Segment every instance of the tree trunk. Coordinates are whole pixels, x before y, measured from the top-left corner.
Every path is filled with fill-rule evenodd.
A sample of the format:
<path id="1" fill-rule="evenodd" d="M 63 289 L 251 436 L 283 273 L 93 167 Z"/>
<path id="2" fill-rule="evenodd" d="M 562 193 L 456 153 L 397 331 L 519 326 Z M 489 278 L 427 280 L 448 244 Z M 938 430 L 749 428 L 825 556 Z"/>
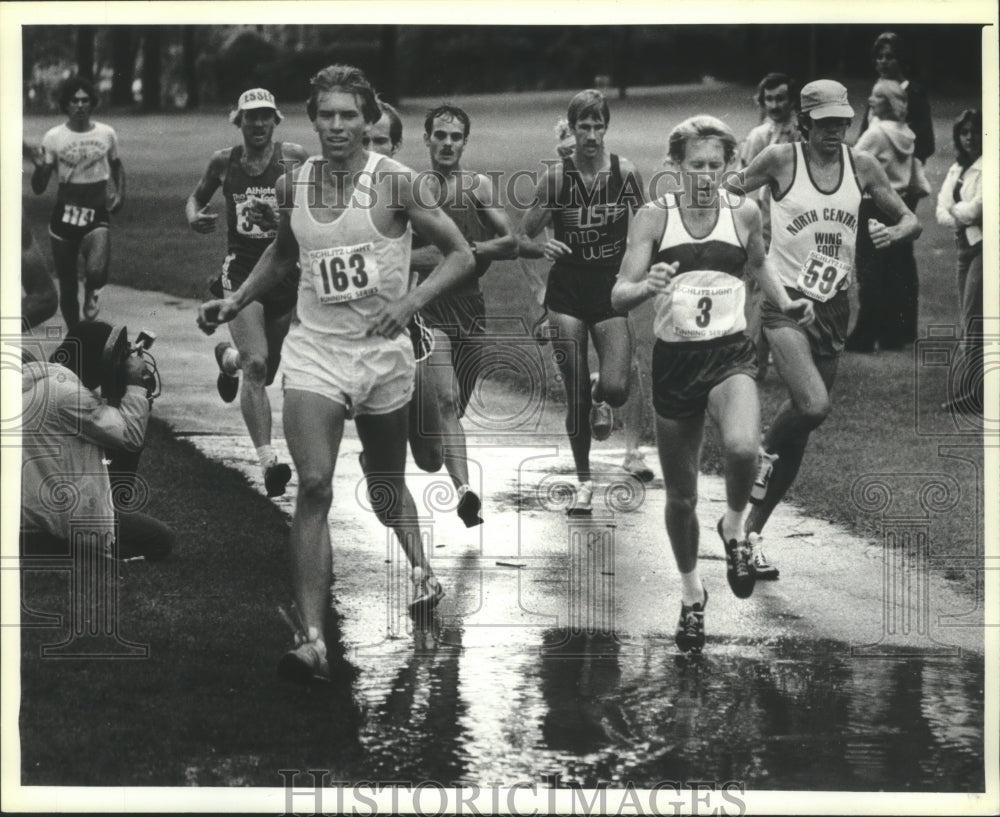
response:
<path id="1" fill-rule="evenodd" d="M 396 25 L 381 25 L 380 30 L 380 57 L 381 75 L 377 81 L 377 86 L 380 96 L 386 101 L 394 105 L 399 103 L 399 91 L 397 81 L 397 43 L 398 31 Z"/>
<path id="2" fill-rule="evenodd" d="M 76 29 L 75 55 L 78 75 L 90 80 L 94 80 L 95 33 L 94 26 L 82 25 Z"/>
<path id="3" fill-rule="evenodd" d="M 187 97 L 185 107 L 190 110 L 199 107 L 200 101 L 199 82 L 196 67 L 198 48 L 196 36 L 196 27 L 192 25 L 184 25 L 182 31 L 182 49 L 183 73 Z"/>
<path id="4" fill-rule="evenodd" d="M 627 89 L 631 79 L 630 74 L 632 42 L 632 26 L 625 25 L 620 27 L 620 34 L 614 67 L 614 80 L 618 87 L 618 99 L 625 99 L 627 95 Z"/>
<path id="5" fill-rule="evenodd" d="M 159 111 L 162 106 L 161 81 L 162 69 L 162 29 L 158 26 L 144 26 L 143 31 L 142 108 L 146 111 Z"/>
<path id="6" fill-rule="evenodd" d="M 112 74 L 111 104 L 118 106 L 129 106 L 132 102 L 132 82 L 134 78 L 134 71 L 135 55 L 132 44 L 133 32 L 133 27 L 126 25 L 111 26 L 111 56 L 113 75 Z"/>

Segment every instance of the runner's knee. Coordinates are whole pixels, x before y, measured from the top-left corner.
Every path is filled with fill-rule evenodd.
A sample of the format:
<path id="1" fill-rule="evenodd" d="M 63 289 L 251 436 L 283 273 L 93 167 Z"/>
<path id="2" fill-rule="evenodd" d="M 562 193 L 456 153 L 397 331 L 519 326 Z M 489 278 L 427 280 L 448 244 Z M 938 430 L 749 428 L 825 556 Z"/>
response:
<path id="1" fill-rule="evenodd" d="M 332 475 L 306 469 L 302 470 L 297 469 L 299 484 L 298 491 L 298 496 L 300 500 L 313 505 L 329 506 L 332 502 Z"/>
<path id="2" fill-rule="evenodd" d="M 829 415 L 831 408 L 831 404 L 828 396 L 815 396 L 809 398 L 799 408 L 799 413 L 803 421 L 810 429 L 815 428 L 822 424 Z"/>
<path id="3" fill-rule="evenodd" d="M 264 384 L 268 375 L 268 368 L 266 359 L 262 356 L 258 354 L 248 354 L 241 351 L 240 356 L 241 369 L 242 369 L 245 379 L 249 382 L 257 384 Z"/>
<path id="4" fill-rule="evenodd" d="M 692 516 L 695 514 L 697 505 L 697 493 L 688 493 L 674 492 L 668 494 L 666 506 L 666 512 L 672 516 Z"/>
<path id="5" fill-rule="evenodd" d="M 411 451 L 415 464 L 422 470 L 429 473 L 434 473 L 440 470 L 443 466 L 444 462 L 442 450 L 439 445 L 419 446 L 415 447 L 411 445 Z"/>

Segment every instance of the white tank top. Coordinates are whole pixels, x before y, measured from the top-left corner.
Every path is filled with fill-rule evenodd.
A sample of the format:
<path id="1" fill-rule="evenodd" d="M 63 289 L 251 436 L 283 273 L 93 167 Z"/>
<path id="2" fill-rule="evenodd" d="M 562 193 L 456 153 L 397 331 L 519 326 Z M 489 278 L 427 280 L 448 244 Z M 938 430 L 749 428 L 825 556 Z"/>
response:
<path id="1" fill-rule="evenodd" d="M 666 224 L 654 258 L 654 262 L 678 263 L 677 272 L 667 293 L 657 295 L 654 300 L 654 334 L 659 340 L 668 343 L 713 341 L 743 333 L 746 327 L 745 310 L 745 288 L 742 277 L 748 254 L 737 233 L 732 198 L 720 190 L 718 218 L 711 232 L 702 238 L 693 237 L 684 224 L 675 195 L 669 194 L 651 206 L 666 207 Z"/>
<path id="2" fill-rule="evenodd" d="M 772 238 L 768 257 L 778 274 L 783 285 L 797 290 L 817 301 L 827 301 L 849 286 L 854 276 L 859 207 L 863 195 L 856 175 L 853 156 L 849 147 L 842 145 L 841 174 L 836 190 L 828 194 L 818 189 L 811 178 L 801 142 L 794 145 L 793 183 L 783 196 L 773 195 L 771 207 Z"/>
<path id="3" fill-rule="evenodd" d="M 351 201 L 335 221 L 323 224 L 315 219 L 308 204 L 310 194 L 316 189 L 312 184 L 314 164 L 323 160 L 321 156 L 310 157 L 299 170 L 295 178 L 291 226 L 299 246 L 301 275 L 298 293 L 297 316 L 301 323 L 310 330 L 347 339 L 362 339 L 383 303 L 399 301 L 408 291 L 412 232 L 410 224 L 399 238 L 386 237 L 379 232 L 371 218 L 372 208 L 378 204 L 375 192 L 374 171 L 381 160 L 392 161 L 376 153 L 370 153 L 365 166 L 356 180 Z"/>

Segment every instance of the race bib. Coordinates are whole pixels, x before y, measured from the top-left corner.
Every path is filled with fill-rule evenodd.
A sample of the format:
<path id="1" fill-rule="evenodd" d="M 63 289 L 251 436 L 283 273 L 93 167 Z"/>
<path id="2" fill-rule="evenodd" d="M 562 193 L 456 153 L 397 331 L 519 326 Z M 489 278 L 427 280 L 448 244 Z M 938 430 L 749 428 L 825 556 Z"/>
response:
<path id="1" fill-rule="evenodd" d="M 330 248 L 308 252 L 308 264 L 317 298 L 322 304 L 337 304 L 369 297 L 378 293 L 380 288 L 380 276 L 372 242 L 354 246 Z"/>
<path id="2" fill-rule="evenodd" d="M 745 329 L 745 289 L 742 281 L 723 273 L 710 273 L 716 280 L 706 280 L 701 276 L 692 280 L 683 280 L 686 273 L 675 279 L 671 307 L 674 332 L 679 340 L 705 340 L 726 336 Z"/>
<path id="3" fill-rule="evenodd" d="M 251 218 L 251 214 L 258 202 L 265 202 L 276 210 L 276 201 L 248 197 L 241 201 L 235 201 L 236 227 L 236 232 L 247 237 L 273 239 L 277 231 L 273 229 L 267 230 L 263 229 L 259 223 L 254 222 Z"/>
<path id="4" fill-rule="evenodd" d="M 827 302 L 841 289 L 850 285 L 852 265 L 830 257 L 815 251 L 811 251 L 801 269 L 797 279 L 796 286 L 803 294 L 819 302 Z"/>
<path id="5" fill-rule="evenodd" d="M 65 204 L 63 209 L 62 220 L 63 223 L 78 227 L 85 227 L 93 222 L 96 214 L 96 209 L 69 204 Z"/>

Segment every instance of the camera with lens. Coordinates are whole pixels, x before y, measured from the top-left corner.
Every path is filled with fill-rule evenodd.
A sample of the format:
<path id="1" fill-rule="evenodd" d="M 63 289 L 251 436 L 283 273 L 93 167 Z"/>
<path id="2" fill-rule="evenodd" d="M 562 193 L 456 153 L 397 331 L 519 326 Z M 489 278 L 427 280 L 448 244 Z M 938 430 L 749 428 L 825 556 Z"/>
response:
<path id="1" fill-rule="evenodd" d="M 128 341 L 127 326 L 117 326 L 112 329 L 103 349 L 101 363 L 101 394 L 110 405 L 119 405 L 127 387 L 127 361 L 133 356 L 139 356 L 145 364 L 145 370 L 142 376 L 142 384 L 146 390 L 147 398 L 153 400 L 161 394 L 161 383 L 155 359 L 149 351 L 155 340 L 155 334 L 148 330 L 140 330 L 132 343 Z"/>

